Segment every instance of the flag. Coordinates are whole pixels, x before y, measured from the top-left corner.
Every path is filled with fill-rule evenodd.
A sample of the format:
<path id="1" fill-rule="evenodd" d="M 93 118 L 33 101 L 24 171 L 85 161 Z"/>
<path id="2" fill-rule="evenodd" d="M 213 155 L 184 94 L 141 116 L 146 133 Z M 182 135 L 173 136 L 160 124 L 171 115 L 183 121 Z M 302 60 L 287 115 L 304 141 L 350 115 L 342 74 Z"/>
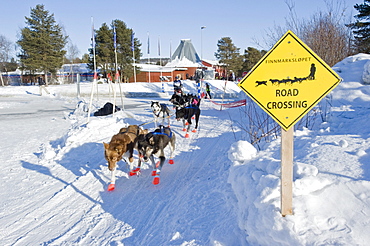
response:
<path id="1" fill-rule="evenodd" d="M 115 80 L 118 81 L 119 80 L 119 76 L 120 76 L 119 72 L 117 69 L 115 76 Z"/>
<path id="2" fill-rule="evenodd" d="M 172 62 L 172 39 L 170 42 L 170 59 Z"/>
<path id="3" fill-rule="evenodd" d="M 92 39 L 91 37 L 92 45 L 93 50 L 95 47 L 95 33 L 93 21 L 93 18 L 91 18 L 92 22 Z"/>
<path id="4" fill-rule="evenodd" d="M 117 42 L 116 31 L 115 27 L 113 27 L 114 33 L 113 32 L 114 36 L 114 49 L 116 49 L 117 45 L 116 44 Z"/>
<path id="5" fill-rule="evenodd" d="M 150 45 L 149 38 L 149 34 L 148 32 L 148 36 L 147 47 L 148 45 L 147 49 L 148 47 L 147 54 L 150 54 Z"/>
<path id="6" fill-rule="evenodd" d="M 206 27 L 207 26 L 202 26 L 201 29 L 205 29 Z"/>
<path id="7" fill-rule="evenodd" d="M 131 50 L 134 51 L 134 32 L 132 32 L 131 37 Z"/>

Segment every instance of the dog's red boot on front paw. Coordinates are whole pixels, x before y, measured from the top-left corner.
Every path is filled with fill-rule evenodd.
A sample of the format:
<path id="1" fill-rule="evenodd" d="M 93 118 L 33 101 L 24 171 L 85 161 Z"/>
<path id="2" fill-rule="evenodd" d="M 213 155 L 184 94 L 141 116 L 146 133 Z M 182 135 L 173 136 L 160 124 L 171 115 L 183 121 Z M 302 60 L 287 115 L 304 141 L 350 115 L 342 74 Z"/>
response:
<path id="1" fill-rule="evenodd" d="M 185 135 L 185 138 L 189 138 L 189 134 L 187 132 Z"/>
<path id="2" fill-rule="evenodd" d="M 159 175 L 158 175 L 154 177 L 153 182 L 154 185 L 158 185 L 160 183 L 160 179 Z"/>
<path id="3" fill-rule="evenodd" d="M 116 184 L 112 183 L 108 185 L 108 189 L 106 190 L 110 191 L 113 191 L 115 189 L 115 185 Z"/>
<path id="4" fill-rule="evenodd" d="M 170 164 L 174 164 L 174 160 L 173 159 L 169 159 L 168 163 Z"/>
<path id="5" fill-rule="evenodd" d="M 196 133 L 198 131 L 195 129 L 191 131 L 194 133 Z"/>

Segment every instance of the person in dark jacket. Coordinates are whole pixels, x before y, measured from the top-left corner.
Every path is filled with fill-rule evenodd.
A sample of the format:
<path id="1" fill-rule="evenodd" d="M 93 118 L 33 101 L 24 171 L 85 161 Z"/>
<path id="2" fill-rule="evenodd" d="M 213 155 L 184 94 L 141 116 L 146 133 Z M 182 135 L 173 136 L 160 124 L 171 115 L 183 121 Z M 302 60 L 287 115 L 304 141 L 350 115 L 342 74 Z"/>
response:
<path id="1" fill-rule="evenodd" d="M 206 96 L 204 97 L 211 99 L 212 99 L 212 97 L 210 93 L 210 88 L 208 83 L 206 83 Z"/>
<path id="2" fill-rule="evenodd" d="M 183 86 L 181 80 L 176 76 L 174 81 L 173 84 L 174 89 L 174 93 L 179 93 L 183 94 L 182 93 Z"/>

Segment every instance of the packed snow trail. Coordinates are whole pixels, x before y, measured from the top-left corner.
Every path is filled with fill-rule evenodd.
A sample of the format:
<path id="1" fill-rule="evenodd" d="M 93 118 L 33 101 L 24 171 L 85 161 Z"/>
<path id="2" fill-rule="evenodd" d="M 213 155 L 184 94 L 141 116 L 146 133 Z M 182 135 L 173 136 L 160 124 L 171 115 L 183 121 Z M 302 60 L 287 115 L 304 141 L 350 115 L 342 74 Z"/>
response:
<path id="1" fill-rule="evenodd" d="M 164 164 L 161 174 L 161 183 L 155 187 L 152 183 L 151 167 L 146 164 L 142 167 L 141 175 L 130 177 L 125 163 L 121 160 L 117 173 L 116 189 L 112 192 L 106 192 L 110 174 L 105 161 L 102 142 L 109 142 L 112 135 L 117 133 L 119 129 L 127 124 L 139 124 L 153 120 L 149 107 L 150 100 L 140 100 L 140 105 L 136 104 L 135 108 L 118 113 L 114 116 L 93 117 L 87 125 L 83 124 L 84 120 L 77 110 L 67 116 L 72 124 L 68 131 L 55 140 L 45 142 L 30 160 L 21 160 L 21 167 L 28 173 L 27 186 L 22 188 L 38 196 L 39 204 L 31 205 L 32 201 L 21 202 L 8 216 L 16 215 L 16 219 L 11 223 L 6 225 L 6 244 L 23 245 L 33 242 L 54 245 L 78 244 L 83 245 L 106 245 L 113 242 L 131 245 L 207 245 L 219 242 L 230 245 L 245 245 L 245 237 L 238 228 L 234 207 L 235 198 L 227 179 L 230 162 L 227 157 L 227 152 L 230 146 L 235 140 L 235 133 L 226 111 L 218 111 L 206 106 L 202 110 L 199 131 L 191 134 L 190 139 L 185 139 L 182 129 L 182 122 L 172 120 L 171 127 L 177 138 L 174 165 Z M 148 124 L 143 127 L 154 131 L 154 124 Z"/>

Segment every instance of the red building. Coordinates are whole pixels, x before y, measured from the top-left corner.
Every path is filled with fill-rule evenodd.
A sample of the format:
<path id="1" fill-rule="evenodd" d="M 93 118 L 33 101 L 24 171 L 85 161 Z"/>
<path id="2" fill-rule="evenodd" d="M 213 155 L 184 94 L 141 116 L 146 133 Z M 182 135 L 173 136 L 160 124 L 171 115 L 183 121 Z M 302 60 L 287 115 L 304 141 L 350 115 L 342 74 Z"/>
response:
<path id="1" fill-rule="evenodd" d="M 137 64 L 138 67 L 140 67 L 140 73 L 137 74 L 136 79 L 137 82 L 160 82 L 162 77 L 166 79 L 163 81 L 173 81 L 175 77 L 180 77 L 180 79 L 192 79 L 195 74 L 196 69 L 203 67 L 201 61 L 192 44 L 190 39 L 183 39 L 175 51 L 171 58 L 171 61 L 164 66 L 151 65 L 147 64 Z M 131 77 L 129 82 L 134 82 L 136 78 Z"/>

